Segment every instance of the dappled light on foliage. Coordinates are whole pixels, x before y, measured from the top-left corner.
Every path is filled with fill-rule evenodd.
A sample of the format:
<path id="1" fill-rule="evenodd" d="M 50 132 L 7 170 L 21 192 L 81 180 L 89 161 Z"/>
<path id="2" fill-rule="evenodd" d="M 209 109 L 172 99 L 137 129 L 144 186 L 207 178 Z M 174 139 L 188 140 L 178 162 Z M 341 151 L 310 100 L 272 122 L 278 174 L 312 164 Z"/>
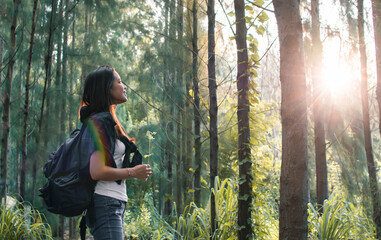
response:
<path id="1" fill-rule="evenodd" d="M 0 8 L 0 157 L 0 196 L 20 196 L 21 203 L 14 199 L 6 202 L 10 207 L 0 207 L 0 239 L 79 239 L 79 216 L 68 218 L 49 213 L 37 191 L 46 182 L 43 167 L 50 153 L 57 149 L 73 130 L 82 128 L 78 113 L 85 77 L 98 66 L 109 65 L 115 68 L 126 88 L 127 102 L 116 106 L 116 114 L 127 135 L 132 137 L 143 157 L 143 164 L 149 164 L 154 173 L 145 181 L 134 178 L 125 179 L 128 199 L 123 228 L 125 239 L 216 239 L 220 240 L 247 239 L 375 239 L 381 235 L 381 218 L 378 212 L 381 154 L 381 1 L 346 0 L 334 1 L 312 0 L 238 0 L 224 1 L 174 0 L 156 1 L 120 0 L 101 1 L 97 0 L 2 0 Z"/>

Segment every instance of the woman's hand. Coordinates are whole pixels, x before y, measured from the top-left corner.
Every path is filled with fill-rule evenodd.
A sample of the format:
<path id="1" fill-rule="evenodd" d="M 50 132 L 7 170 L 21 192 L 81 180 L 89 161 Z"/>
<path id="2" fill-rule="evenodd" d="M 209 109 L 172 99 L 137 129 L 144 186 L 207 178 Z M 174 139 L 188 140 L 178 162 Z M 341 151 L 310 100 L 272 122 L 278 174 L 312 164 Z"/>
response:
<path id="1" fill-rule="evenodd" d="M 146 182 L 148 178 L 152 173 L 152 170 L 148 164 L 141 164 L 143 165 L 138 165 L 132 168 L 128 168 L 128 170 L 130 173 L 130 177 L 136 177 L 134 178 L 144 179 Z"/>
<path id="2" fill-rule="evenodd" d="M 152 174 L 152 170 L 148 164 L 139 165 L 132 168 L 116 168 L 110 167 L 105 165 L 104 156 L 100 151 L 96 151 L 91 155 L 90 162 L 90 175 L 93 180 L 99 180 L 112 181 L 129 178 L 133 177 L 143 179 L 146 181 L 148 177 Z"/>

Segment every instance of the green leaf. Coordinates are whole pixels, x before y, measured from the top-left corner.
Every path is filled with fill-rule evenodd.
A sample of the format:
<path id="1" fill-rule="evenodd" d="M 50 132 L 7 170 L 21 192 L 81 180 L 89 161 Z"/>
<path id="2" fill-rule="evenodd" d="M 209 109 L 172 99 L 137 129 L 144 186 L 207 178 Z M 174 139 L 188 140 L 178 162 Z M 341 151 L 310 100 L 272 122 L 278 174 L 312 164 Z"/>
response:
<path id="1" fill-rule="evenodd" d="M 267 16 L 266 12 L 263 11 L 258 17 L 258 20 L 262 23 L 263 23 L 269 19 L 268 14 Z"/>
<path id="2" fill-rule="evenodd" d="M 201 182 L 205 184 L 206 185 L 208 185 L 206 181 L 202 176 L 201 178 Z"/>
<path id="3" fill-rule="evenodd" d="M 260 35 L 264 35 L 265 31 L 265 29 L 261 24 L 260 26 L 256 28 L 257 33 Z"/>
<path id="4" fill-rule="evenodd" d="M 246 5 L 245 8 L 246 10 L 251 11 L 253 10 L 253 7 L 248 5 Z"/>
<path id="5" fill-rule="evenodd" d="M 236 14 L 232 11 L 227 14 L 227 15 L 231 17 L 232 17 Z"/>
<path id="6" fill-rule="evenodd" d="M 255 0 L 255 2 L 254 3 L 260 6 L 263 6 L 264 5 L 264 1 L 260 0 Z"/>

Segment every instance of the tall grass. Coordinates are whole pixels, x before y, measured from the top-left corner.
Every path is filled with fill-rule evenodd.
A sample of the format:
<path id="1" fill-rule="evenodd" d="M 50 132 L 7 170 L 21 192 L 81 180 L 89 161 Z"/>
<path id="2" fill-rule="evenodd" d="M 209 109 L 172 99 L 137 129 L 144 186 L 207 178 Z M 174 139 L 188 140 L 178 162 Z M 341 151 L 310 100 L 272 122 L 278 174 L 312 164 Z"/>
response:
<path id="1" fill-rule="evenodd" d="M 373 224 L 363 213 L 361 208 L 356 208 L 352 203 L 340 200 L 337 194 L 332 194 L 329 199 L 325 200 L 322 209 L 323 210 L 321 214 L 319 212 L 312 204 L 308 204 L 309 210 L 309 215 L 308 219 L 309 225 L 309 235 L 310 239 L 328 240 L 345 239 L 375 239 L 375 228 Z"/>
<path id="2" fill-rule="evenodd" d="M 24 239 L 28 240 L 35 239 L 52 239 L 52 236 L 50 226 L 42 222 L 42 217 L 38 211 L 27 205 L 23 205 L 15 199 L 7 197 L 7 202 L 10 200 L 16 203 L 11 206 L 2 204 L 0 208 L 0 239 L 5 240 Z"/>
<path id="3" fill-rule="evenodd" d="M 163 219 L 152 204 L 152 200 L 146 197 L 138 213 L 134 213 L 127 209 L 125 220 L 125 231 L 128 239 L 155 239 L 159 240 L 166 239 L 177 239 L 192 240 L 211 239 L 226 240 L 238 239 L 238 226 L 237 222 L 238 200 L 238 183 L 231 179 L 226 179 L 222 181 L 216 178 L 214 189 L 216 202 L 216 220 L 218 223 L 218 227 L 214 233 L 211 233 L 210 220 L 210 203 L 204 208 L 199 207 L 193 202 L 186 206 L 182 214 L 173 222 L 169 223 Z M 277 220 L 273 208 L 266 203 L 256 206 L 257 213 L 264 216 L 254 216 L 254 218 L 259 218 L 252 221 L 253 229 L 261 224 L 261 234 L 256 235 L 256 239 L 276 239 L 278 235 L 277 226 Z"/>

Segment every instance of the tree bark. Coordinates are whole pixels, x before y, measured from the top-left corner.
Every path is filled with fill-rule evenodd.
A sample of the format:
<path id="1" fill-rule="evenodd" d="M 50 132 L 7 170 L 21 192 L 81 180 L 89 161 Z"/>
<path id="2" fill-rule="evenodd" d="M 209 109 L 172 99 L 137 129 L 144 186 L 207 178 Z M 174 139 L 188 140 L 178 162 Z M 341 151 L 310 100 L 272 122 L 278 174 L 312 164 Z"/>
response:
<path id="1" fill-rule="evenodd" d="M 0 84 L 2 85 L 3 78 L 2 75 L 3 77 L 2 71 L 3 73 L 3 58 L 4 46 L 4 42 L 2 38 L 0 40 Z M 4 24 L 2 24 L 1 29 L 1 36 L 5 35 L 4 34 Z M 0 100 L 1 102 L 3 97 L 1 95 Z"/>
<path id="2" fill-rule="evenodd" d="M 358 23 L 359 45 L 360 56 L 361 66 L 361 95 L 363 118 L 363 125 L 365 148 L 368 169 L 370 188 L 372 200 L 373 208 L 373 219 L 375 223 L 377 232 L 377 239 L 381 239 L 381 211 L 380 196 L 378 186 L 375 162 L 373 156 L 371 133 L 370 127 L 369 110 L 368 96 L 367 75 L 367 64 L 366 47 L 364 39 L 364 17 L 363 0 L 358 0 Z"/>
<path id="3" fill-rule="evenodd" d="M 34 191 L 35 189 L 37 172 L 40 153 L 39 151 L 40 147 L 40 143 L 42 135 L 42 130 L 44 118 L 44 114 L 45 104 L 47 92 L 47 87 L 51 80 L 52 57 L 53 49 L 54 23 L 56 8 L 56 1 L 52 0 L 51 4 L 52 9 L 49 20 L 49 29 L 47 43 L 47 52 L 45 56 L 45 76 L 42 100 L 40 112 L 40 116 L 38 124 L 39 131 L 36 139 L 37 151 L 37 157 L 33 160 L 32 179 L 33 183 L 32 184 L 32 204 L 34 200 Z"/>
<path id="4" fill-rule="evenodd" d="M 25 200 L 25 186 L 26 174 L 27 152 L 27 129 L 29 109 L 29 98 L 30 80 L 31 64 L 32 60 L 34 43 L 34 39 L 36 24 L 36 18 L 37 12 L 38 0 L 34 0 L 32 20 L 32 24 L 30 38 L 30 43 L 28 59 L 26 77 L 25 90 L 25 94 L 24 115 L 23 122 L 22 145 L 22 157 L 21 172 L 20 189 L 20 193 L 21 199 Z"/>
<path id="5" fill-rule="evenodd" d="M 194 96 L 194 132 L 195 138 L 194 140 L 195 162 L 194 187 L 195 188 L 194 199 L 196 205 L 200 207 L 201 201 L 201 170 L 202 166 L 201 159 L 201 145 L 200 124 L 201 120 L 200 109 L 200 104 L 198 76 L 198 55 L 199 51 L 198 46 L 198 18 L 197 1 L 193 0 L 192 13 L 193 30 L 192 41 L 192 60 L 193 58 L 192 67 L 193 90 Z"/>
<path id="6" fill-rule="evenodd" d="M 184 132 L 186 131 L 185 126 L 185 117 L 184 109 L 185 105 L 183 96 L 185 96 L 184 89 L 184 59 L 183 36 L 184 32 L 183 28 L 184 12 L 184 6 L 183 0 L 178 0 L 177 3 L 177 54 L 177 76 L 176 87 L 179 94 L 176 94 L 178 99 L 177 116 L 177 148 L 176 175 L 177 179 L 176 188 L 177 215 L 179 216 L 183 211 L 183 202 L 184 204 L 183 189 L 184 167 L 185 155 L 185 136 Z"/>
<path id="7" fill-rule="evenodd" d="M 279 239 L 308 239 L 307 219 L 308 187 L 307 150 L 307 114 L 306 91 L 306 84 L 304 68 L 303 33 L 299 9 L 299 0 L 273 0 L 275 14 L 277 22 L 280 46 L 280 70 L 281 92 L 282 96 L 281 105 L 282 137 L 282 158 L 280 186 L 279 227 Z"/>
<path id="8" fill-rule="evenodd" d="M 210 109 L 209 107 L 210 126 L 209 130 L 210 140 L 210 178 L 211 200 L 211 216 L 210 214 L 211 222 L 211 238 L 213 238 L 214 232 L 218 228 L 218 224 L 215 219 L 216 215 L 215 196 L 212 190 L 215 185 L 215 179 L 218 175 L 218 139 L 217 116 L 218 112 L 217 97 L 216 70 L 215 72 L 215 4 L 215 0 L 208 0 L 207 4 L 208 26 L 208 75 L 209 101 Z"/>
<path id="9" fill-rule="evenodd" d="M 1 147 L 1 167 L 0 190 L 1 188 L 0 197 L 0 201 L 3 197 L 5 202 L 5 197 L 7 193 L 8 182 L 7 178 L 7 174 L 8 164 L 7 165 L 8 157 L 9 140 L 10 126 L 10 100 L 12 85 L 13 74 L 13 70 L 16 59 L 15 60 L 16 50 L 16 35 L 17 19 L 20 5 L 22 0 L 14 0 L 13 3 L 12 22 L 10 30 L 10 43 L 9 52 L 10 60 L 9 60 L 7 72 L 5 80 L 5 87 L 3 93 L 3 114 L 2 118 L 3 122 L 3 129 Z"/>
<path id="10" fill-rule="evenodd" d="M 328 198 L 328 184 L 327 175 L 326 152 L 325 133 L 323 105 L 323 101 L 325 100 L 324 93 L 322 89 L 321 67 L 322 65 L 322 44 L 320 38 L 320 30 L 319 7 L 319 0 L 311 0 L 311 9 L 312 27 L 311 31 L 312 39 L 312 71 L 313 93 L 313 100 L 312 104 L 313 110 L 314 128 L 315 138 L 314 136 L 315 146 L 316 177 L 316 185 L 317 203 L 319 207 L 319 211 L 322 212 L 323 201 Z"/>
<path id="11" fill-rule="evenodd" d="M 164 87 L 165 102 L 169 108 L 169 116 L 175 116 L 175 107 L 171 99 L 174 95 L 173 87 L 175 86 L 176 80 L 176 68 L 172 65 L 176 64 L 175 58 L 172 56 L 176 55 L 171 51 L 175 49 L 174 42 L 176 38 L 176 20 L 175 16 L 176 8 L 176 0 L 170 0 L 169 3 L 168 39 L 166 47 L 168 54 L 166 57 L 167 59 L 166 73 L 167 75 Z M 168 122 L 166 130 L 167 137 L 166 140 L 166 151 L 165 155 L 166 159 L 167 177 L 167 188 L 164 206 L 164 215 L 168 216 L 172 213 L 173 199 L 173 165 L 172 161 L 174 154 L 174 146 L 173 142 L 174 136 L 174 122 Z"/>
<path id="12" fill-rule="evenodd" d="M 58 133 L 54 136 L 58 136 L 58 141 L 63 141 L 64 134 L 61 130 L 62 124 L 62 120 L 64 117 L 65 113 L 62 108 L 62 104 L 64 96 L 63 92 L 64 90 L 62 83 L 62 64 L 63 66 L 62 56 L 63 50 L 62 52 L 63 44 L 62 45 L 63 37 L 63 15 L 64 9 L 63 4 L 63 0 L 61 0 L 59 5 L 57 19 L 57 23 L 56 27 L 57 31 L 57 48 L 56 67 L 55 92 L 54 105 L 57 112 L 58 118 L 60 122 L 59 126 L 48 130 L 51 131 Z M 50 114 L 49 108 L 47 114 Z M 48 141 L 46 137 L 45 139 L 46 143 Z M 49 127 L 49 125 L 46 126 Z M 49 122 L 49 118 L 48 119 Z"/>
<path id="13" fill-rule="evenodd" d="M 61 134 L 58 136 L 61 136 L 61 141 L 64 141 L 66 134 L 66 120 L 67 112 L 66 108 L 67 92 L 67 75 L 68 69 L 67 65 L 68 55 L 68 32 L 69 22 L 68 15 L 69 1 L 65 0 L 65 9 L 63 17 L 64 18 L 63 31 L 64 31 L 63 36 L 63 46 L 62 67 L 62 75 L 61 84 L 62 88 L 61 93 L 62 98 L 61 107 L 61 121 L 60 119 L 61 125 Z"/>
<path id="14" fill-rule="evenodd" d="M 237 112 L 238 122 L 238 151 L 239 173 L 239 187 L 238 210 L 238 224 L 239 228 L 238 233 L 238 237 L 240 240 L 252 238 L 253 232 L 251 226 L 251 214 L 252 192 L 251 186 L 252 176 L 252 166 L 250 152 L 250 137 L 249 114 L 250 109 L 248 95 L 248 67 L 249 69 L 248 60 L 248 54 L 246 38 L 247 34 L 245 14 L 245 5 L 244 0 L 235 0 L 234 5 L 236 17 L 236 39 L 235 37 L 237 48 L 237 81 L 238 101 L 238 108 Z"/>
<path id="15" fill-rule="evenodd" d="M 74 130 L 73 123 L 74 119 L 73 116 L 74 104 L 73 99 L 74 91 L 73 93 L 74 87 L 74 64 L 74 59 L 71 59 L 70 64 L 70 75 L 69 79 L 70 85 L 70 92 L 69 109 L 70 107 L 69 114 L 69 130 L 70 132 Z M 75 49 L 75 41 L 76 37 L 75 33 L 75 29 L 76 17 L 74 9 L 73 11 L 73 23 L 72 32 L 71 53 L 73 56 Z"/>
<path id="16" fill-rule="evenodd" d="M 376 92 L 379 110 L 379 130 L 381 135 L 381 2 L 377 0 L 372 0 L 372 9 L 373 15 L 374 33 L 375 40 L 376 54 L 376 60 L 377 82 L 377 87 Z"/>

